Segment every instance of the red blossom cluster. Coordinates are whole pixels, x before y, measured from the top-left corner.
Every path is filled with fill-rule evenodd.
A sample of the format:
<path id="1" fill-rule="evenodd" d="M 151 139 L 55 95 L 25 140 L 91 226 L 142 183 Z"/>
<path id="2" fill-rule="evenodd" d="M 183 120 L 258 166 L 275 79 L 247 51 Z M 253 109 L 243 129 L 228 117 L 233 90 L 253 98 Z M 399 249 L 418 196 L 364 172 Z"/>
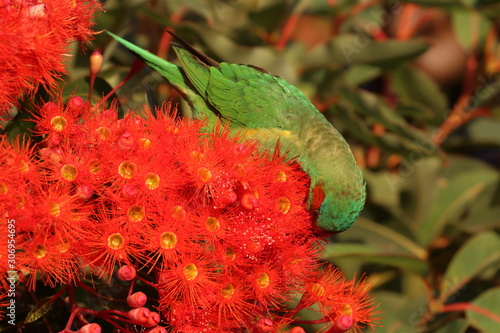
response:
<path id="1" fill-rule="evenodd" d="M 83 43 L 88 41 L 94 32 L 90 29 L 93 25 L 92 18 L 101 7 L 98 0 L 1 0 L 0 5 L 0 80 L 1 84 L 0 95 L 0 120 L 5 118 L 10 108 L 22 94 L 33 92 L 40 85 L 51 86 L 60 75 L 66 72 L 66 61 L 68 57 L 70 43 L 77 40 Z"/>
<path id="2" fill-rule="evenodd" d="M 127 325 L 140 325 L 156 332 L 269 332 L 285 331 L 304 332 L 294 323 L 300 310 L 318 303 L 319 319 L 311 323 L 326 323 L 323 332 L 360 331 L 361 327 L 373 325 L 375 310 L 366 284 L 345 280 L 340 271 L 320 263 L 321 240 L 314 234 L 306 206 L 309 179 L 297 164 L 286 160 L 279 152 L 259 151 L 256 141 L 248 141 L 222 127 L 208 133 L 202 131 L 204 125 L 201 121 L 180 120 L 168 115 L 168 107 L 155 117 L 146 111 L 142 116 L 132 113 L 119 120 L 116 107 L 97 112 L 79 97 L 72 97 L 67 104 L 49 102 L 37 109 L 35 132 L 43 138 L 34 148 L 18 142 L 11 144 L 3 137 L 0 142 L 0 208 L 4 218 L 16 221 L 17 267 L 21 283 L 34 292 L 39 282 L 54 287 L 65 285 L 67 289 L 76 286 L 91 291 L 94 283 L 87 282 L 90 277 L 109 283 L 115 277 L 123 281 L 132 281 L 127 303 L 132 309 L 128 311 L 82 309 L 69 297 L 74 312 L 64 332 L 70 332 L 73 319 L 82 320 L 89 311 L 128 333 Z M 99 332 L 99 325 L 82 321 L 80 332 Z M 139 290 L 142 285 L 156 290 L 156 295 L 147 295 Z M 145 302 L 156 297 L 158 301 L 149 307 Z M 3 273 L 8 270 L 2 259 L 0 269 Z"/>

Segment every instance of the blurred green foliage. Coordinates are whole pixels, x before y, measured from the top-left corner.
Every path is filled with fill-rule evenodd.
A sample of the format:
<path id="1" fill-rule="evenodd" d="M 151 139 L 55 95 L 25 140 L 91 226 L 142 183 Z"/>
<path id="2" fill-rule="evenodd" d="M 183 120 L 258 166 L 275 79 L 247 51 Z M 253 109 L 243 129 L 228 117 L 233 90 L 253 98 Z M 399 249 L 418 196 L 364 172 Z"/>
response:
<path id="1" fill-rule="evenodd" d="M 496 333 L 500 324 L 500 172 L 500 114 L 499 101 L 500 43 L 498 32 L 500 25 L 500 3 L 492 0 L 351 1 L 333 0 L 185 0 L 125 1 L 111 0 L 105 2 L 106 12 L 97 18 L 98 29 L 106 29 L 123 36 L 140 46 L 164 55 L 169 44 L 161 43 L 165 28 L 171 29 L 216 60 L 256 65 L 284 78 L 301 89 L 348 140 L 364 173 L 368 188 L 368 199 L 361 217 L 353 228 L 332 238 L 325 252 L 325 259 L 337 264 L 350 275 L 365 272 L 375 287 L 375 294 L 385 317 L 376 332 L 437 332 L 441 333 L 484 332 Z M 147 104 L 146 91 L 151 90 L 159 101 L 181 101 L 160 76 L 149 69 L 145 69 L 126 83 L 117 93 L 123 108 Z M 99 34 L 91 47 L 104 49 L 104 66 L 99 77 L 113 88 L 129 71 L 133 56 L 114 42 L 105 34 Z M 88 54 L 76 56 L 68 79 L 83 82 L 87 72 Z M 82 84 L 77 88 L 88 93 L 88 85 Z M 67 83 L 67 91 L 72 91 L 75 85 Z"/>

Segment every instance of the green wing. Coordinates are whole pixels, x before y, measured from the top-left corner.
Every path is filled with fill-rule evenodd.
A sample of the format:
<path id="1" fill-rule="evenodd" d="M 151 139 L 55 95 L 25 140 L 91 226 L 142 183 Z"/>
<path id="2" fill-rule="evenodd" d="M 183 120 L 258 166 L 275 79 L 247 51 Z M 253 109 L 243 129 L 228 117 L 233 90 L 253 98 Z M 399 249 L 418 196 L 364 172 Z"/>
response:
<path id="1" fill-rule="evenodd" d="M 112 37 L 135 54 L 139 58 L 165 78 L 185 99 L 190 105 L 194 113 L 198 115 L 203 114 L 210 118 L 210 121 L 215 121 L 215 116 L 213 111 L 204 98 L 199 94 L 182 68 L 171 63 L 137 46 L 110 32 L 106 32 Z"/>

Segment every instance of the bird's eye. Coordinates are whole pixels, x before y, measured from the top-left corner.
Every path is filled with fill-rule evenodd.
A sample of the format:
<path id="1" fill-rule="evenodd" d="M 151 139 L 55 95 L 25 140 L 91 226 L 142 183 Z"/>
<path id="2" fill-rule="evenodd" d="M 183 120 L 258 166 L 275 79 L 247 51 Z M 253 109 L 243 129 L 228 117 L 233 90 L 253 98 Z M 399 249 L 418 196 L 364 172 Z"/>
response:
<path id="1" fill-rule="evenodd" d="M 320 210 L 318 209 L 312 209 L 314 210 L 310 210 L 310 213 L 313 219 L 313 221 L 317 221 L 318 218 L 320 214 Z"/>

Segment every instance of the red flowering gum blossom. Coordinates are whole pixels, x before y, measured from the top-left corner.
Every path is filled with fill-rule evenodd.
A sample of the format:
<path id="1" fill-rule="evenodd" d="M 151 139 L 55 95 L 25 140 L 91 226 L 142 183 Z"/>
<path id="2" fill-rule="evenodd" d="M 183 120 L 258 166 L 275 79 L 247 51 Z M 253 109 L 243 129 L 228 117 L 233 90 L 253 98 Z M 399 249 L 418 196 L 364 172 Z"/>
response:
<path id="1" fill-rule="evenodd" d="M 28 280 L 28 288 L 34 290 L 38 278 L 48 285 L 84 283 L 82 272 L 89 272 L 100 278 L 141 281 L 155 289 L 158 313 L 143 308 L 147 299 L 136 292 L 127 301 L 133 309 L 128 312 L 131 322 L 161 332 L 163 328 L 151 328 L 161 320 L 167 323 L 169 331 L 195 332 L 266 331 L 275 332 L 292 327 L 298 311 L 317 303 L 326 329 L 345 329 L 352 323 L 352 330 L 359 331 L 361 326 L 371 326 L 373 311 L 366 284 L 346 281 L 340 271 L 327 267 L 321 271 L 320 257 L 321 243 L 313 229 L 307 205 L 309 179 L 299 166 L 276 153 L 260 150 L 256 142 L 247 140 L 225 128 L 217 128 L 211 133 L 201 132 L 205 124 L 199 121 L 181 120 L 168 116 L 169 110 L 158 110 L 156 118 L 146 112 L 141 116 L 131 113 L 119 120 L 115 106 L 101 112 L 91 109 L 81 99 L 73 98 L 65 105 L 59 101 L 47 103 L 37 110 L 36 131 L 42 138 L 38 152 L 19 143 L 12 146 L 5 140 L 0 141 L 0 206 L 6 217 L 16 219 L 18 253 L 16 257 L 18 268 Z M 302 297 L 294 309 L 288 306 L 301 293 Z"/>
<path id="2" fill-rule="evenodd" d="M 101 6 L 97 0 L 46 0 L 42 2 L 21 0 L 10 0 L 0 6 L 0 63 L 2 67 L 0 73 L 0 81 L 2 85 L 0 92 L 0 119 L 4 118 L 10 108 L 22 94 L 32 92 L 40 85 L 51 86 L 60 75 L 66 73 L 66 64 L 69 44 L 74 41 L 88 42 L 94 32 L 90 29 L 94 25 L 92 19 Z"/>

